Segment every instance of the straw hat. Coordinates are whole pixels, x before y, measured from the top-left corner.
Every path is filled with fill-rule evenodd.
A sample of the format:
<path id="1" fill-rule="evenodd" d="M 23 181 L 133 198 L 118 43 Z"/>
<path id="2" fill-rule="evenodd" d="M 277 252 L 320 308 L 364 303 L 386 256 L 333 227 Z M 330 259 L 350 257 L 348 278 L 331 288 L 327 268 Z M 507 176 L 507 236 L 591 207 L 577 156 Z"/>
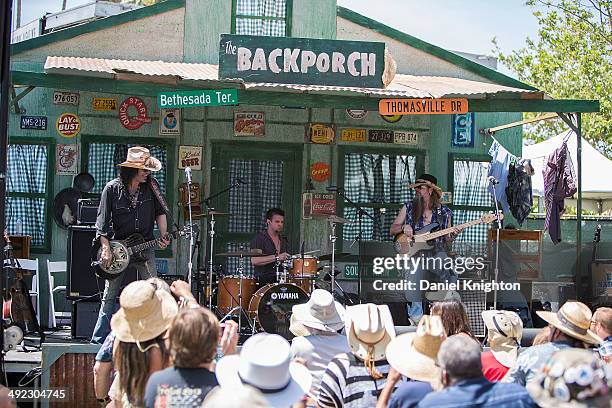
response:
<path id="1" fill-rule="evenodd" d="M 399 372 L 410 379 L 432 383 L 438 381 L 440 370 L 435 364 L 435 360 L 440 347 L 446 337 L 444 327 L 440 317 L 424 315 L 420 320 L 416 332 L 403 334 L 397 337 L 387 346 L 386 353 L 389 364 Z"/>
<path id="2" fill-rule="evenodd" d="M 415 183 L 409 185 L 409 188 L 415 189 L 423 185 L 427 185 L 427 186 L 432 188 L 441 196 L 443 191 L 437 184 L 437 178 L 430 174 L 425 173 L 418 177 Z"/>
<path id="3" fill-rule="evenodd" d="M 120 341 L 131 343 L 141 343 L 155 338 L 164 332 L 168 327 L 171 321 L 178 311 L 178 306 L 171 294 L 162 289 L 158 289 L 152 284 L 146 281 L 139 280 L 131 283 L 124 288 L 120 296 L 120 303 L 121 307 L 118 312 L 114 314 L 111 320 L 111 327 Z"/>
<path id="4" fill-rule="evenodd" d="M 488 310 L 481 313 L 483 319 L 489 333 L 489 346 L 496 360 L 503 365 L 507 367 L 512 367 L 516 361 L 523 330 L 523 324 L 521 319 L 515 312 L 502 310 Z"/>
<path id="5" fill-rule="evenodd" d="M 312 293 L 310 298 L 307 303 L 292 306 L 292 319 L 295 318 L 295 322 L 299 323 L 307 327 L 329 332 L 336 332 L 344 327 L 344 321 L 345 309 L 340 303 L 334 300 L 331 293 L 322 289 L 315 289 Z"/>
<path id="6" fill-rule="evenodd" d="M 128 149 L 127 157 L 125 162 L 119 164 L 119 166 L 126 167 L 149 170 L 155 172 L 160 170 L 162 166 L 160 161 L 156 158 L 152 157 L 148 149 L 140 146 L 135 146 Z"/>
<path id="7" fill-rule="evenodd" d="M 377 305 L 370 303 L 346 307 L 346 327 L 347 339 L 352 352 L 358 357 L 363 360 L 367 360 L 371 358 L 374 361 L 384 360 L 386 357 L 386 349 L 388 345 L 395 336 L 395 330 L 391 314 L 387 305 Z"/>
<path id="8" fill-rule="evenodd" d="M 612 407 L 612 365 L 606 365 L 593 351 L 574 348 L 566 348 L 556 352 L 551 356 L 532 382 L 527 384 L 527 391 L 539 406 L 559 408 L 572 407 Z"/>
<path id="9" fill-rule="evenodd" d="M 604 341 L 589 329 L 592 314 L 589 308 L 583 303 L 576 301 L 568 301 L 560 308 L 558 312 L 537 311 L 537 315 L 543 319 L 548 323 L 571 337 L 575 338 L 590 344 L 598 344 Z"/>
<path id="10" fill-rule="evenodd" d="M 216 376 L 221 388 L 240 389 L 247 385 L 253 386 L 263 393 L 271 406 L 285 408 L 297 402 L 309 391 L 312 381 L 312 376 L 305 366 L 291 361 L 290 345 L 285 338 L 275 334 L 260 333 L 251 337 L 245 342 L 239 355 L 231 355 L 223 357 L 216 365 Z"/>

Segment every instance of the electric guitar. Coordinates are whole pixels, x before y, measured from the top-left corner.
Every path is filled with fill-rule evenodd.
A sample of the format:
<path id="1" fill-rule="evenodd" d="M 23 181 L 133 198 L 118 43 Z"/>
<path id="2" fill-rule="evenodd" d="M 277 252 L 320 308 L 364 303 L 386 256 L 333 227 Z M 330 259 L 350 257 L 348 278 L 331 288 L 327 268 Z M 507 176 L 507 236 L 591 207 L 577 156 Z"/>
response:
<path id="1" fill-rule="evenodd" d="M 102 261 L 102 246 L 98 239 L 94 244 L 92 266 L 94 266 L 96 275 L 102 278 L 110 280 L 117 278 L 127 268 L 130 263 L 143 262 L 147 260 L 141 252 L 156 247 L 162 240 L 161 238 L 145 241 L 141 234 L 135 233 L 122 240 L 109 240 L 112 257 L 110 266 L 105 266 Z M 190 226 L 186 225 L 180 229 L 168 234 L 164 237 L 171 240 L 180 237 L 189 237 L 190 231 Z M 193 225 L 194 235 L 197 235 L 197 226 Z"/>
<path id="2" fill-rule="evenodd" d="M 496 220 L 495 214 L 484 214 L 481 218 L 448 228 L 436 231 L 440 224 L 435 223 L 429 224 L 415 232 L 411 240 L 405 233 L 398 233 L 394 238 L 394 249 L 399 254 L 405 254 L 411 257 L 421 251 L 432 249 L 433 245 L 428 242 L 437 238 L 451 233 L 456 228 L 463 229 L 482 223 L 488 224 Z M 499 216 L 501 221 L 503 218 L 503 214 L 500 212 Z"/>

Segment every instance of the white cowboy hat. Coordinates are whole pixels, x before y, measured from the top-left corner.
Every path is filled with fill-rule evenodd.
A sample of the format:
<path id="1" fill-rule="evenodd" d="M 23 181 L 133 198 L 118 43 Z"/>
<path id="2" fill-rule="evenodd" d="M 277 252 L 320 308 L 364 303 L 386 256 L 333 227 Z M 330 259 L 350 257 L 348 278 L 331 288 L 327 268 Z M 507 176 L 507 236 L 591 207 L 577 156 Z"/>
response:
<path id="1" fill-rule="evenodd" d="M 397 337 L 387 346 L 386 353 L 389 364 L 399 372 L 410 379 L 432 383 L 438 381 L 440 376 L 440 369 L 436 366 L 435 361 L 437 354 L 442 343 L 446 337 L 444 327 L 440 317 L 424 315 L 420 320 L 416 332 L 403 334 Z"/>
<path id="2" fill-rule="evenodd" d="M 584 304 L 577 301 L 568 301 L 560 308 L 558 312 L 537 311 L 536 313 L 549 324 L 570 336 L 590 344 L 599 344 L 604 341 L 589 329 L 592 317 L 592 311 Z"/>
<path id="3" fill-rule="evenodd" d="M 307 327 L 329 332 L 336 332 L 344 327 L 344 321 L 345 309 L 340 303 L 334 300 L 331 293 L 322 289 L 315 289 L 312 293 L 310 298 L 307 303 L 292 306 L 292 318 L 295 318 L 295 322 L 299 323 Z"/>
<path id="4" fill-rule="evenodd" d="M 133 147 L 129 147 L 126 160 L 118 166 L 126 167 L 149 170 L 155 172 L 161 170 L 161 162 L 157 159 L 151 155 L 148 149 L 140 146 Z"/>
<path id="5" fill-rule="evenodd" d="M 518 354 L 518 350 L 522 336 L 523 330 L 523 324 L 521 319 L 515 312 L 502 310 L 487 310 L 480 313 L 489 332 L 489 346 L 492 353 L 497 361 L 506 367 L 512 367 L 516 361 Z"/>
<path id="6" fill-rule="evenodd" d="M 240 355 L 232 355 L 226 356 L 219 360 L 216 366 L 216 376 L 220 386 L 237 389 L 247 385 L 253 386 L 259 390 L 273 407 L 285 408 L 299 401 L 309 391 L 312 381 L 312 377 L 308 369 L 302 365 L 291 361 L 290 345 L 283 337 L 274 334 L 260 333 L 251 337 L 244 343 Z"/>
<path id="7" fill-rule="evenodd" d="M 120 303 L 121 307 L 113 316 L 111 320 L 111 327 L 120 341 L 130 343 L 139 343 L 154 339 L 165 331 L 178 311 L 178 305 L 170 293 L 157 287 L 150 282 L 140 280 L 131 283 L 124 288 L 120 296 Z"/>
<path id="8" fill-rule="evenodd" d="M 345 325 L 348 342 L 353 354 L 365 361 L 368 356 L 368 349 L 372 348 L 372 353 L 371 358 L 375 361 L 383 360 L 387 357 L 385 351 L 387 346 L 395 336 L 395 330 L 391 314 L 387 305 L 376 305 L 371 303 L 346 307 L 346 321 Z"/>

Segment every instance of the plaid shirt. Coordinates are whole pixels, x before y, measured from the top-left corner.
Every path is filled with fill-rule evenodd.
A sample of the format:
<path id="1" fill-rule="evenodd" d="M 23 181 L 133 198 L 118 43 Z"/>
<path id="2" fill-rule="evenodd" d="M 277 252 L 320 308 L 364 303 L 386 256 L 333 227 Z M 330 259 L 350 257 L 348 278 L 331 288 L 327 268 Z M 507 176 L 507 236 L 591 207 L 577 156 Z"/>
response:
<path id="1" fill-rule="evenodd" d="M 598 349 L 598 351 L 600 355 L 604 360 L 609 361 L 612 357 L 612 336 L 608 336 L 600 346 Z"/>
<path id="2" fill-rule="evenodd" d="M 436 223 L 439 225 L 439 229 L 443 229 L 448 228 L 450 223 L 450 219 L 452 215 L 452 211 L 448 206 L 441 205 L 441 206 L 433 210 L 432 213 L 431 223 Z M 405 204 L 406 208 L 406 215 L 405 224 L 413 227 L 414 231 L 417 231 L 425 227 L 424 219 L 422 215 L 417 222 L 414 222 L 412 214 L 412 202 L 408 202 Z M 444 243 L 444 236 L 437 238 L 436 237 L 435 241 L 436 246 Z"/>

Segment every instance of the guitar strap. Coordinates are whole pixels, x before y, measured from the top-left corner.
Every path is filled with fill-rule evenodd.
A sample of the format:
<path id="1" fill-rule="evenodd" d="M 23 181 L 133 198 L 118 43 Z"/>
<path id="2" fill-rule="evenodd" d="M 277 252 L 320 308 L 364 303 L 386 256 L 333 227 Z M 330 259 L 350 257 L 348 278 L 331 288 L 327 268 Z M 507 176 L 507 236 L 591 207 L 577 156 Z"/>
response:
<path id="1" fill-rule="evenodd" d="M 175 225 L 174 219 L 172 214 L 166 201 L 160 189 L 159 184 L 155 178 L 151 177 L 150 180 L 150 185 L 158 201 L 162 207 L 168 218 L 169 225 Z"/>

